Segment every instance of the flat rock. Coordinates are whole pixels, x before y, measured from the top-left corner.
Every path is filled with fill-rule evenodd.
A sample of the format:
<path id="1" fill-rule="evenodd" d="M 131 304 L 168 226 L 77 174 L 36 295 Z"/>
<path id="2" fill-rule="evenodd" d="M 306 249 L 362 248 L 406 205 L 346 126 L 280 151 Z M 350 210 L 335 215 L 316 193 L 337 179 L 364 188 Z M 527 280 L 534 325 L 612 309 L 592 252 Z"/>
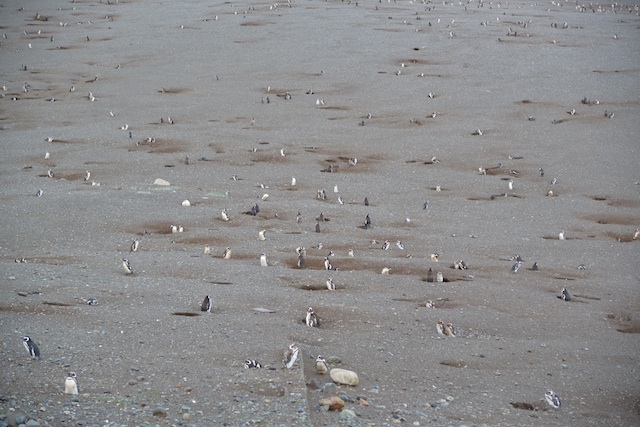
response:
<path id="1" fill-rule="evenodd" d="M 344 401 L 338 396 L 330 396 L 332 397 L 323 398 L 319 400 L 319 405 L 322 406 L 328 406 L 329 410 L 342 410 L 344 407 Z"/>

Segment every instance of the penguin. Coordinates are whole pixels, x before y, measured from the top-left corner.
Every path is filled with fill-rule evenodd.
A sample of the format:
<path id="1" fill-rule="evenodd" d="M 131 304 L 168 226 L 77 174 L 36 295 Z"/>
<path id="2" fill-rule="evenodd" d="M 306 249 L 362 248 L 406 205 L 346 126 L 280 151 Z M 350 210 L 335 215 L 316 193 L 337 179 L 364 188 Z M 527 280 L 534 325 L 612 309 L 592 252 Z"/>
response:
<path id="1" fill-rule="evenodd" d="M 570 302 L 571 300 L 571 296 L 569 292 L 566 288 L 563 287 L 561 293 L 561 295 L 557 297 L 567 302 Z"/>
<path id="2" fill-rule="evenodd" d="M 64 394 L 78 395 L 79 391 L 79 390 L 76 373 L 74 372 L 69 372 L 68 376 L 66 377 L 65 384 L 65 389 Z"/>
<path id="3" fill-rule="evenodd" d="M 439 320 L 436 325 L 436 330 L 439 335 L 445 336 L 445 328 L 444 324 L 442 320 Z"/>
<path id="4" fill-rule="evenodd" d="M 32 359 L 40 360 L 40 352 L 39 348 L 35 342 L 28 336 L 24 336 L 23 339 L 23 344 L 29 353 Z"/>
<path id="5" fill-rule="evenodd" d="M 545 394 L 545 399 L 548 404 L 553 408 L 558 410 L 561 406 L 561 401 L 559 397 L 553 390 L 549 389 Z"/>
<path id="6" fill-rule="evenodd" d="M 212 301 L 209 295 L 207 295 L 204 299 L 201 305 L 201 311 L 210 313 L 212 305 Z"/>
<path id="7" fill-rule="evenodd" d="M 444 332 L 445 336 L 451 337 L 455 337 L 455 331 L 453 326 L 452 323 L 447 323 L 444 328 Z"/>
<path id="8" fill-rule="evenodd" d="M 245 369 L 255 368 L 258 369 L 262 367 L 262 366 L 258 361 L 251 359 L 247 359 L 244 365 Z"/>
<path id="9" fill-rule="evenodd" d="M 134 239 L 132 243 L 130 248 L 130 252 L 136 252 L 139 248 L 139 243 L 140 243 L 138 239 Z"/>
<path id="10" fill-rule="evenodd" d="M 284 368 L 291 369 L 296 361 L 298 356 L 299 350 L 295 343 L 292 343 L 284 352 L 282 363 Z"/>
<path id="11" fill-rule="evenodd" d="M 133 269 L 128 259 L 123 258 L 122 261 L 123 268 L 126 274 L 133 274 Z"/>
<path id="12" fill-rule="evenodd" d="M 518 272 L 523 262 L 519 261 L 518 261 L 514 264 L 513 265 L 511 269 L 511 272 L 516 273 Z"/>
<path id="13" fill-rule="evenodd" d="M 326 374 L 329 370 L 328 365 L 326 361 L 323 357 L 323 356 L 319 355 L 316 360 L 315 363 L 316 372 L 321 375 Z"/>
<path id="14" fill-rule="evenodd" d="M 306 322 L 307 326 L 314 327 L 319 327 L 319 320 L 315 312 L 312 307 L 309 307 L 307 311 L 305 322 Z"/>
<path id="15" fill-rule="evenodd" d="M 434 274 L 432 268 L 429 268 L 428 272 L 427 273 L 427 277 L 426 281 L 430 283 L 434 282 Z"/>
<path id="16" fill-rule="evenodd" d="M 232 253 L 232 251 L 230 247 L 226 247 L 222 255 L 222 258 L 225 259 L 231 259 Z"/>
<path id="17" fill-rule="evenodd" d="M 336 288 L 334 283 L 332 279 L 330 278 L 329 277 L 326 281 L 326 285 L 328 290 L 335 290 Z"/>

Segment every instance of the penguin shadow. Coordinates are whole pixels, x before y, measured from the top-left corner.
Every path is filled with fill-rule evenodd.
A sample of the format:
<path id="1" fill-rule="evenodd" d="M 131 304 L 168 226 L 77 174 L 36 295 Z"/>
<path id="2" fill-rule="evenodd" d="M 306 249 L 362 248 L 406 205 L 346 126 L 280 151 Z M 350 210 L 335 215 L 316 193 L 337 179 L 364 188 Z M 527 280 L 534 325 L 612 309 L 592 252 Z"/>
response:
<path id="1" fill-rule="evenodd" d="M 538 404 L 536 403 L 534 404 L 526 402 L 510 402 L 510 403 L 513 408 L 521 410 L 538 411 L 544 410 L 544 408 Z"/>
<path id="2" fill-rule="evenodd" d="M 640 207 L 640 201 L 631 199 L 624 199 L 612 198 L 608 196 L 587 196 L 596 201 L 601 201 L 606 202 L 607 205 L 615 207 L 623 207 L 636 208 Z M 633 222 L 637 224 L 637 221 Z M 630 225 L 625 223 L 624 225 Z"/>
<path id="3" fill-rule="evenodd" d="M 81 305 L 79 304 L 74 304 L 61 302 L 49 301 L 43 301 L 42 304 L 51 306 L 62 307 L 70 307 L 78 305 Z"/>
<path id="4" fill-rule="evenodd" d="M 201 315 L 203 313 L 197 312 L 177 311 L 176 312 L 172 312 L 171 314 L 177 316 L 192 317 L 196 317 Z"/>
<path id="5" fill-rule="evenodd" d="M 90 141 L 82 139 L 52 139 L 51 141 L 52 143 L 65 144 L 86 144 Z"/>
<path id="6" fill-rule="evenodd" d="M 193 89 L 176 87 L 174 88 L 168 88 L 162 87 L 161 89 L 157 91 L 158 93 L 165 94 L 178 94 L 190 91 Z"/>
<path id="7" fill-rule="evenodd" d="M 632 315 L 623 313 L 610 313 L 606 315 L 606 319 L 610 322 L 615 325 L 617 331 L 622 333 L 626 333 L 635 334 L 640 333 L 640 321 L 632 317 Z"/>
<path id="8" fill-rule="evenodd" d="M 411 164 L 420 163 L 424 165 L 433 165 L 437 163 L 439 163 L 431 160 L 424 160 L 414 159 L 410 159 L 403 162 L 406 164 Z"/>
<path id="9" fill-rule="evenodd" d="M 290 285 L 290 286 L 301 290 L 308 291 L 320 291 L 335 292 L 345 287 L 338 285 L 335 286 L 335 290 L 329 291 L 326 285 L 327 284 L 312 284 L 306 283 L 308 284 L 300 284 Z"/>

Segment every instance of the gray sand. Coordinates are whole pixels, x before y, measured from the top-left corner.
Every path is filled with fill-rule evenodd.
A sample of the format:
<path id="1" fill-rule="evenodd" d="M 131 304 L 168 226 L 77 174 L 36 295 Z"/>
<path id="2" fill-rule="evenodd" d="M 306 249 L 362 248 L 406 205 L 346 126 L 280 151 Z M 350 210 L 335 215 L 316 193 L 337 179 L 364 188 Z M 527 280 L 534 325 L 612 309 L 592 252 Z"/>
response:
<path id="1" fill-rule="evenodd" d="M 192 1 L 171 2 L 7 1 L 1 2 L 0 84 L 7 86 L 0 101 L 2 215 L 0 311 L 1 342 L 0 407 L 8 424 L 19 413 L 51 426 L 236 425 L 636 425 L 640 422 L 640 306 L 638 244 L 632 237 L 640 222 L 639 173 L 640 61 L 638 4 L 536 3 L 527 2 L 448 4 L 298 1 L 288 4 Z M 359 373 L 360 386 L 324 387 L 331 379 L 315 374 L 313 361 L 318 354 L 340 358 L 338 366 Z M 320 410 L 318 399 L 338 393 L 358 417 Z M 281 369 L 282 351 L 292 342 L 299 344 L 301 360 L 291 371 Z M 82 391 L 77 398 L 62 394 L 66 372 L 76 371 Z M 20 341 L 27 334 L 41 346 L 42 361 L 31 362 Z M 438 337 L 435 324 L 441 319 L 456 326 L 457 338 Z M 562 408 L 553 411 L 540 399 L 551 388 L 562 398 Z M 302 321 L 309 305 L 320 315 L 321 328 L 308 328 Z M 206 294 L 213 297 L 212 313 L 186 317 L 175 313 L 197 313 Z M 295 268 L 297 246 L 307 247 L 306 269 Z M 427 269 L 443 272 L 445 283 L 426 283 Z M 242 368 L 248 357 L 277 370 Z M 337 271 L 323 271 L 323 259 L 331 250 Z M 517 273 L 510 272 L 516 253 L 526 261 Z M 128 257 L 136 273 L 126 276 L 120 262 Z M 565 286 L 575 298 L 568 303 L 556 298 Z M 315 234 L 315 218 L 322 212 L 328 219 Z M 470 266 L 465 272 L 451 268 L 461 258 Z M 232 260 L 220 258 L 225 246 L 234 249 Z M 132 239 L 140 239 L 140 251 L 128 253 Z M 332 293 L 323 286 L 329 276 L 338 286 Z M 261 209 L 257 217 L 245 214 L 256 202 Z M 266 252 L 270 266 L 260 268 L 259 255 Z M 157 177 L 171 182 L 170 188 L 153 185 Z M 184 226 L 184 233 L 170 234 L 171 224 Z M 98 307 L 83 304 L 87 297 L 98 297 Z M 229 223 L 219 219 L 223 207 L 231 214 Z M 167 417 L 153 416 L 156 408 L 165 408 Z M 361 228 L 368 213 L 374 227 Z M 323 188 L 329 200 L 315 198 Z"/>

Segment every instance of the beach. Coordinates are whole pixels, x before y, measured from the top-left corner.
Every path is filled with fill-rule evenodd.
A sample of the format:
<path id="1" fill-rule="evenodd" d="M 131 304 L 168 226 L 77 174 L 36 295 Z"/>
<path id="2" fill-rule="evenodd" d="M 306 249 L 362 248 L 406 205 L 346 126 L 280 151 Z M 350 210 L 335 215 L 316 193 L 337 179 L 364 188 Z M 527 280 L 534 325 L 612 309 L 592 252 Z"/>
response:
<path id="1" fill-rule="evenodd" d="M 630 426 L 640 423 L 640 267 L 640 240 L 633 237 L 640 224 L 640 64 L 638 3 L 492 2 L 446 3 L 309 1 L 273 2 L 30 1 L 5 0 L 0 3 L 0 133 L 3 151 L 0 166 L 2 232 L 0 239 L 0 353 L 5 364 L 0 377 L 0 427 L 29 420 L 41 426 L 242 426 L 419 425 L 466 426 L 565 425 Z M 358 386 L 337 385 L 314 370 L 317 355 L 331 359 L 330 367 L 357 372 Z M 283 351 L 294 342 L 300 354 L 292 369 L 282 368 Z M 21 341 L 29 335 L 41 349 L 41 361 L 31 360 Z M 76 372 L 81 394 L 64 395 L 65 376 Z M 318 401 L 338 394 L 346 410 L 329 410 Z M 456 337 L 437 334 L 438 320 L 454 325 Z M 552 389 L 562 400 L 561 408 L 552 408 L 543 398 Z M 304 316 L 312 306 L 321 326 L 307 327 Z M 206 294 L 212 298 L 211 313 L 199 311 Z M 244 369 L 246 359 L 257 359 L 262 369 Z M 296 248 L 304 248 L 304 268 L 299 268 Z M 442 274 L 442 282 L 428 280 L 429 272 Z M 563 287 L 571 294 L 570 302 L 560 298 Z M 122 259 L 128 260 L 134 273 L 123 270 Z"/>

